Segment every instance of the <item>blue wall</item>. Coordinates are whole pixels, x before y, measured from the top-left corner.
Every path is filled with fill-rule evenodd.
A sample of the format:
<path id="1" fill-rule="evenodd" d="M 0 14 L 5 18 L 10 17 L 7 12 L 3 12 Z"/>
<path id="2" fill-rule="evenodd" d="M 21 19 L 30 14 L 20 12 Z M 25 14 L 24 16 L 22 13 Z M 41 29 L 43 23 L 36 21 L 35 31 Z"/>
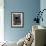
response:
<path id="1" fill-rule="evenodd" d="M 40 21 L 40 25 L 45 26 L 46 28 L 46 10 L 43 12 L 42 18 L 43 16 L 43 21 L 44 22 Z M 41 0 L 40 3 L 40 10 L 43 11 L 41 10 L 46 9 L 46 4 L 46 0 Z"/>
<path id="2" fill-rule="evenodd" d="M 30 30 L 31 32 L 31 28 L 34 23 L 33 22 L 34 17 L 36 17 L 36 16 L 35 12 L 39 11 L 40 7 L 40 0 L 4 0 L 4 7 L 5 5 L 4 10 L 4 32 L 5 38 L 4 36 L 5 40 L 10 41 L 17 41 L 21 38 L 25 36 Z M 23 11 L 24 13 L 24 28 L 11 28 L 11 12 L 16 12 L 17 11 Z"/>

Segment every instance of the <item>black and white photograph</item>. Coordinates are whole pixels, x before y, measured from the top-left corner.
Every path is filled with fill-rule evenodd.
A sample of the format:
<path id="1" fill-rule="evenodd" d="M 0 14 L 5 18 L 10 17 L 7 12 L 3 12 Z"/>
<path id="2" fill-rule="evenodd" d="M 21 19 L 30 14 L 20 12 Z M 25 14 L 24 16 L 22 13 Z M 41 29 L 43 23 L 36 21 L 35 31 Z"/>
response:
<path id="1" fill-rule="evenodd" d="M 23 27 L 23 23 L 24 23 L 23 21 L 24 17 L 23 19 L 24 15 L 23 17 L 24 13 L 22 12 L 12 12 L 11 15 L 11 26 L 14 27 Z"/>

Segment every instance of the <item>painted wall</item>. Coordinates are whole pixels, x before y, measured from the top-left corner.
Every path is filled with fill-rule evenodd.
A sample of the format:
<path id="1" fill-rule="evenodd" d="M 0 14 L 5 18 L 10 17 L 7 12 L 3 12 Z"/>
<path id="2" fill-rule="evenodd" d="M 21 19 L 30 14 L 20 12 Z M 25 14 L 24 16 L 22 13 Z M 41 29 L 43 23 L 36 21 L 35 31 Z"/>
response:
<path id="1" fill-rule="evenodd" d="M 41 0 L 40 3 L 40 7 L 41 11 L 44 9 L 46 9 L 46 4 L 46 0 Z M 41 20 L 40 24 L 44 26 L 46 26 L 46 10 L 43 12 L 43 17 L 44 21 L 42 22 Z"/>
<path id="2" fill-rule="evenodd" d="M 10 41 L 17 41 L 21 38 L 25 36 L 30 30 L 31 32 L 31 28 L 33 24 L 36 24 L 34 23 L 33 22 L 34 17 L 36 17 L 36 14 L 35 13 L 39 11 L 40 7 L 40 0 L 4 0 L 4 34 L 5 38 L 4 36 L 5 40 Z M 11 12 L 16 12 L 17 11 L 23 11 L 24 13 L 24 28 L 11 28 Z"/>

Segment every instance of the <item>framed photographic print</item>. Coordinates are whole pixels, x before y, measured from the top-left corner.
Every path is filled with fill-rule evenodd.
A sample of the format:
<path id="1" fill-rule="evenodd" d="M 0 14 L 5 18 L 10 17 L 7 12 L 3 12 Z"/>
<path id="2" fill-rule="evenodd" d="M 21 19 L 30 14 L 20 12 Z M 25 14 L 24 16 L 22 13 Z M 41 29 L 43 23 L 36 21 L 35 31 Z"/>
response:
<path id="1" fill-rule="evenodd" d="M 14 27 L 23 27 L 24 25 L 24 12 L 11 12 L 11 26 Z"/>

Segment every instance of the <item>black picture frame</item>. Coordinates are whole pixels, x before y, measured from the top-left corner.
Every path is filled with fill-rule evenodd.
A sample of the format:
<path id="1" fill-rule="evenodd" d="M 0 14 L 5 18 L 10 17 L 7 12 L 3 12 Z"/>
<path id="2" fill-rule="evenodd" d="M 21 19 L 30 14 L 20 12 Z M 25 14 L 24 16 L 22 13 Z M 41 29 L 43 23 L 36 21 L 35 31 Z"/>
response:
<path id="1" fill-rule="evenodd" d="M 20 28 L 24 27 L 24 12 L 11 12 L 11 27 L 15 28 L 19 28 L 22 27 Z"/>

